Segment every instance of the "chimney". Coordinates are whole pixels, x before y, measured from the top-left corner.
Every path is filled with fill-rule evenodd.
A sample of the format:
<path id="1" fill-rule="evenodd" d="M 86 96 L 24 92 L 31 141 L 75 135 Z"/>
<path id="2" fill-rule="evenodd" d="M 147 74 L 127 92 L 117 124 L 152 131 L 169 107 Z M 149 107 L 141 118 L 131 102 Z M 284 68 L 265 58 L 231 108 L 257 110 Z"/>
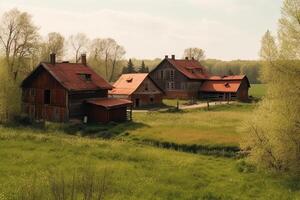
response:
<path id="1" fill-rule="evenodd" d="M 83 65 L 87 65 L 86 54 L 81 54 L 81 62 Z"/>
<path id="2" fill-rule="evenodd" d="M 55 65 L 56 61 L 56 54 L 55 53 L 51 53 L 50 56 L 50 63 L 53 65 Z"/>
<path id="3" fill-rule="evenodd" d="M 188 60 L 188 57 L 185 57 L 185 60 Z"/>
<path id="4" fill-rule="evenodd" d="M 175 60 L 175 55 L 172 55 L 172 60 Z"/>
<path id="5" fill-rule="evenodd" d="M 168 55 L 165 55 L 165 59 L 168 59 Z"/>

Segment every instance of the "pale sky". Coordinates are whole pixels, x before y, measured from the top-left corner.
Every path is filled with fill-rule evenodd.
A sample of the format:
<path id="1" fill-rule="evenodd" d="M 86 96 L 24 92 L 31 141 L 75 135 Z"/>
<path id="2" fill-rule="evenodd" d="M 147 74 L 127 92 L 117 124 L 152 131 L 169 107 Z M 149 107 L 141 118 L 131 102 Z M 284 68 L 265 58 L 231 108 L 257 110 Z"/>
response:
<path id="1" fill-rule="evenodd" d="M 78 32 L 84 32 L 91 38 L 99 37 L 104 38 L 109 37 L 113 38 L 126 49 L 126 58 L 138 58 L 143 59 L 162 58 L 166 55 L 174 54 L 180 58 L 185 48 L 192 47 L 198 47 L 206 50 L 206 58 L 214 58 L 226 60 L 237 59 L 257 59 L 260 46 L 260 41 L 267 28 L 275 33 L 277 28 L 277 22 L 280 16 L 280 8 L 283 0 L 79 0 L 53 0 L 49 1 L 43 0 L 0 0 L 0 16 L 7 10 L 14 8 L 29 12 L 33 17 L 34 22 L 40 29 L 41 35 L 46 35 L 50 32 L 61 32 L 65 37 Z"/>

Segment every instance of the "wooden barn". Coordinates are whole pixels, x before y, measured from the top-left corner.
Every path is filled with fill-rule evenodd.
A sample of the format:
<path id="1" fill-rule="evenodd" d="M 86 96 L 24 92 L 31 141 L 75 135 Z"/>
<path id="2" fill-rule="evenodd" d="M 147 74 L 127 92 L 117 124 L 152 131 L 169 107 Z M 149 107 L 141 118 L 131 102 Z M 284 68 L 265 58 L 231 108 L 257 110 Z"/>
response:
<path id="1" fill-rule="evenodd" d="M 212 76 L 206 81 L 201 85 L 199 93 L 200 98 L 209 99 L 222 100 L 227 101 L 232 100 L 247 101 L 248 99 L 248 89 L 250 85 L 248 78 L 244 75 L 237 75 L 233 76 Z"/>
<path id="2" fill-rule="evenodd" d="M 109 96 L 115 98 L 122 98 L 130 100 L 134 103 L 134 107 L 137 107 L 157 104 L 161 104 L 162 102 L 163 92 L 148 75 L 148 73 L 135 73 L 133 74 L 124 74 L 113 84 L 114 88 L 110 91 L 109 92 Z"/>
<path id="3" fill-rule="evenodd" d="M 155 69 L 150 72 L 150 76 L 153 81 L 163 90 L 165 94 L 165 98 L 172 98 L 189 99 L 196 98 L 198 94 L 201 84 L 208 78 L 208 74 L 206 72 L 204 67 L 197 61 L 193 59 L 175 59 L 175 55 L 171 55 L 173 56 L 169 59 L 167 55 L 165 58 Z"/>
<path id="4" fill-rule="evenodd" d="M 127 108 L 130 108 L 132 104 L 129 100 L 117 99 L 112 100 L 108 98 L 108 90 L 114 88 L 100 76 L 93 71 L 86 63 L 86 56 L 82 54 L 81 63 L 72 63 L 66 62 L 56 63 L 55 54 L 51 54 L 49 63 L 44 62 L 40 63 L 37 67 L 21 84 L 22 90 L 22 108 L 23 112 L 28 114 L 32 119 L 39 120 L 43 120 L 61 122 L 65 122 L 71 119 L 78 119 L 82 120 L 87 117 L 87 121 L 95 122 L 124 121 L 132 115 L 127 116 Z"/>
<path id="5" fill-rule="evenodd" d="M 150 76 L 153 81 L 163 90 L 165 95 L 164 97 L 172 99 L 176 98 L 183 99 L 195 99 L 200 98 L 204 99 L 225 100 L 233 100 L 248 101 L 248 90 L 250 86 L 248 79 L 245 75 L 229 76 L 212 76 L 206 72 L 205 67 L 201 65 L 197 60 L 185 58 L 186 59 L 175 59 L 174 55 L 171 57 L 165 56 L 165 58 L 155 69 L 150 72 Z"/>

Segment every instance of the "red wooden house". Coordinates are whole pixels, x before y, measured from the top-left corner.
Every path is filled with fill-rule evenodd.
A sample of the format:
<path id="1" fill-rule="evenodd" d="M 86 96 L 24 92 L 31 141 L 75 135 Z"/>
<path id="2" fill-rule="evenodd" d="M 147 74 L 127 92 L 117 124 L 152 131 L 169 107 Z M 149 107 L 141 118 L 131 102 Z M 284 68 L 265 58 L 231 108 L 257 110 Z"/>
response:
<path id="1" fill-rule="evenodd" d="M 137 107 L 157 104 L 161 104 L 162 102 L 163 92 L 148 75 L 148 73 L 136 73 L 132 74 L 124 74 L 114 83 L 114 87 L 109 93 L 110 96 L 116 98 L 122 98 L 130 100 L 134 103 L 134 107 Z"/>
<path id="2" fill-rule="evenodd" d="M 86 56 L 82 55 L 81 59 L 82 63 L 71 63 L 67 62 L 57 63 L 55 59 L 55 54 L 51 54 L 49 63 L 42 62 L 37 67 L 21 84 L 22 90 L 22 108 L 23 112 L 28 114 L 32 119 L 65 122 L 71 119 L 82 119 L 86 116 L 88 121 L 98 122 L 119 121 L 125 121 L 127 117 L 126 113 L 127 107 L 131 107 L 131 101 L 120 99 L 108 100 L 108 90 L 114 88 L 100 76 L 93 71 L 86 63 Z"/>

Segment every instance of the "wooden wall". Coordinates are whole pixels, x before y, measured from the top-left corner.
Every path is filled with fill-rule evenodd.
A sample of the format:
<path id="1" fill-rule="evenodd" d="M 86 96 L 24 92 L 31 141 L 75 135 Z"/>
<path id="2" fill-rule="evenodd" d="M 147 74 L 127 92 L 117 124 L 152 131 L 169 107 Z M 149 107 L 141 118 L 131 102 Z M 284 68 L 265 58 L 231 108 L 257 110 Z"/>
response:
<path id="1" fill-rule="evenodd" d="M 68 119 L 67 96 L 67 92 L 44 68 L 40 68 L 33 77 L 32 80 L 27 81 L 26 85 L 23 86 L 22 91 L 22 110 L 26 113 L 32 118 L 37 119 L 42 119 L 52 121 L 65 121 Z M 50 104 L 44 104 L 44 90 L 50 90 Z"/>
<path id="2" fill-rule="evenodd" d="M 109 109 L 109 110 L 101 106 L 99 106 L 92 104 L 87 104 L 86 107 L 86 113 L 88 118 L 88 122 L 99 123 L 107 123 L 110 121 L 119 122 L 126 121 L 127 119 L 127 107 L 122 107 L 111 109 Z"/>
<path id="3" fill-rule="evenodd" d="M 70 113 L 69 112 L 70 118 L 83 118 L 86 112 L 85 111 L 84 102 L 89 99 L 96 98 L 100 98 L 107 97 L 107 90 L 97 90 L 93 91 L 79 91 L 69 92 L 69 93 L 68 97 L 69 101 L 68 105 Z"/>
<path id="4" fill-rule="evenodd" d="M 201 81 L 194 81 L 189 79 L 185 76 L 179 71 L 175 68 L 166 60 L 159 64 L 156 69 L 151 72 L 150 71 L 150 76 L 153 81 L 165 92 L 165 98 L 174 98 L 187 99 L 196 98 L 197 96 L 198 91 L 202 83 Z M 175 88 L 171 89 L 167 87 L 168 83 L 169 82 L 174 82 L 174 87 Z M 171 80 L 170 71 L 173 70 L 174 72 L 174 81 Z M 161 73 L 163 73 L 163 78 L 161 78 Z"/>

